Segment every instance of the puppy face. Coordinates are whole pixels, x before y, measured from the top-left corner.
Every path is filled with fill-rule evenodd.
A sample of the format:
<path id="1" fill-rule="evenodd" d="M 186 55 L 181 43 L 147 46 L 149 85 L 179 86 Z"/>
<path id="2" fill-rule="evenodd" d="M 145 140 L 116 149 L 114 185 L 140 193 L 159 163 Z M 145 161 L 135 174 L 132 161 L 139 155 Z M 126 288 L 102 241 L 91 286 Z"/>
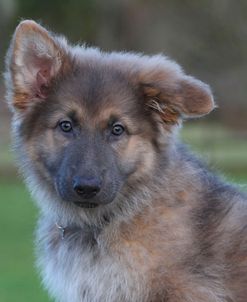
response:
<path id="1" fill-rule="evenodd" d="M 24 21 L 17 27 L 7 58 L 6 82 L 8 87 L 8 101 L 15 114 L 14 130 L 16 135 L 16 144 L 20 163 L 26 176 L 36 179 L 35 184 L 41 184 L 42 190 L 49 192 L 54 200 L 73 209 L 84 208 L 80 211 L 93 211 L 112 203 L 117 203 L 120 196 L 132 191 L 138 189 L 138 185 L 153 177 L 160 167 L 160 160 L 172 143 L 172 129 L 185 117 L 199 116 L 207 113 L 213 109 L 213 100 L 208 86 L 184 74 L 178 65 L 162 56 L 147 57 L 131 54 L 114 53 L 106 54 L 94 49 L 68 46 L 66 41 L 51 34 L 33 21 Z M 33 185 L 34 181 L 29 181 L 29 186 Z"/>
<path id="2" fill-rule="evenodd" d="M 20 135 L 23 139 L 26 151 L 35 167 L 35 172 L 53 188 L 63 201 L 73 203 L 82 207 L 91 207 L 102 206 L 113 201 L 124 184 L 131 175 L 140 174 L 139 169 L 149 171 L 151 165 L 149 152 L 153 152 L 155 142 L 149 139 L 155 135 L 155 127 L 152 123 L 149 115 L 138 99 L 134 89 L 122 76 L 113 71 L 108 74 L 104 69 L 96 67 L 92 70 L 88 70 L 83 77 L 80 69 L 59 82 L 56 87 L 56 91 L 49 96 L 46 101 L 38 104 L 32 108 L 28 114 L 24 114 L 20 129 Z"/>

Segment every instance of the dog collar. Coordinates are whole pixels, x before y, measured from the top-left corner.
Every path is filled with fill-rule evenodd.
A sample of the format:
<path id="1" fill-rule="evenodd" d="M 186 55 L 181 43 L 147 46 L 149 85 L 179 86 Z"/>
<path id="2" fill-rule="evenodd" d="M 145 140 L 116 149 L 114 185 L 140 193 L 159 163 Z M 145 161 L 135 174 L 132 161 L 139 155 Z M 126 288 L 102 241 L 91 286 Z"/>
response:
<path id="1" fill-rule="evenodd" d="M 62 240 L 64 240 L 67 234 L 68 235 L 72 235 L 76 233 L 81 233 L 86 235 L 84 236 L 89 236 L 95 238 L 99 235 L 101 231 L 103 226 L 107 226 L 109 224 L 110 220 L 108 217 L 103 217 L 104 219 L 104 224 L 102 223 L 101 227 L 91 226 L 87 224 L 84 224 L 84 226 L 80 226 L 73 224 L 69 226 L 63 226 L 57 222 L 56 221 L 55 226 L 59 233 Z"/>
<path id="2" fill-rule="evenodd" d="M 81 228 L 77 226 L 68 226 L 64 227 L 60 225 L 60 224 L 56 222 L 55 225 L 58 230 L 60 234 L 61 239 L 64 240 L 67 233 L 68 234 L 72 234 L 76 232 L 81 230 Z"/>

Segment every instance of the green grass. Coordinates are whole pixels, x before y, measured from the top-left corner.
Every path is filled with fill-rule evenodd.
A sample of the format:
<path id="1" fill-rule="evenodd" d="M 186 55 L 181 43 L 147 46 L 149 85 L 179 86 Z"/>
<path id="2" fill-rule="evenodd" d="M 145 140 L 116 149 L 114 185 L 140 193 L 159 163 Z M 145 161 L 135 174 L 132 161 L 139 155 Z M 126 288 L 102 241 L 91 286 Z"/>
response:
<path id="1" fill-rule="evenodd" d="M 243 133 L 234 131 L 221 127 L 218 125 L 204 125 L 197 122 L 188 122 L 183 129 L 181 135 L 182 139 L 198 154 L 208 162 L 210 166 L 224 174 L 228 179 L 235 182 L 246 183 L 247 177 L 247 132 Z"/>
<path id="2" fill-rule="evenodd" d="M 40 281 L 34 268 L 33 243 L 33 235 L 36 216 L 36 211 L 23 185 L 19 184 L 7 184 L 0 183 L 0 236 L 1 240 L 0 251 L 0 302 L 25 302 L 30 301 L 41 302 L 45 302 L 49 301 L 46 294 L 41 288 Z"/>

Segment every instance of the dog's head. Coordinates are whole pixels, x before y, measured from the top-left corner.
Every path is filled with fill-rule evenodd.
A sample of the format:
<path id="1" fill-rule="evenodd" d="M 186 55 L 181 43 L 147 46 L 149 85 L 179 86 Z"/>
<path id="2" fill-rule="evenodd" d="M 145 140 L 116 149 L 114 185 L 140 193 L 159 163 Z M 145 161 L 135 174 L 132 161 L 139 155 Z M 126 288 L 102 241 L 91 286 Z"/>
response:
<path id="1" fill-rule="evenodd" d="M 14 129 L 18 158 L 32 190 L 44 191 L 63 206 L 74 211 L 94 211 L 111 203 L 116 203 L 121 195 L 128 199 L 128 192 L 136 191 L 140 183 L 146 183 L 163 168 L 165 154 L 168 154 L 173 142 L 173 131 L 184 117 L 196 117 L 209 113 L 214 106 L 209 86 L 185 74 L 177 64 L 160 55 L 152 57 L 125 53 L 102 53 L 98 49 L 69 46 L 64 38 L 55 36 L 33 21 L 23 21 L 16 29 L 7 57 L 6 83 L 8 88 L 7 99 L 14 112 Z M 41 196 L 40 204 L 46 204 L 45 195 Z M 78 206 L 85 209 L 79 210 Z"/>

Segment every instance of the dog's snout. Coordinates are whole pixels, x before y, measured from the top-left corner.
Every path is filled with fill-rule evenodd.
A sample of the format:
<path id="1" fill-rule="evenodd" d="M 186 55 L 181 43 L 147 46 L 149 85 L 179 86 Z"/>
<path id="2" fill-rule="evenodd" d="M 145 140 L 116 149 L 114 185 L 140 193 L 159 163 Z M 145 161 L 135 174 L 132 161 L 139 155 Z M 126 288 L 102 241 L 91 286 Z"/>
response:
<path id="1" fill-rule="evenodd" d="M 74 190 L 81 198 L 88 199 L 93 197 L 98 194 L 101 188 L 101 180 L 95 177 L 90 178 L 78 176 L 75 176 L 73 180 L 73 188 Z"/>

